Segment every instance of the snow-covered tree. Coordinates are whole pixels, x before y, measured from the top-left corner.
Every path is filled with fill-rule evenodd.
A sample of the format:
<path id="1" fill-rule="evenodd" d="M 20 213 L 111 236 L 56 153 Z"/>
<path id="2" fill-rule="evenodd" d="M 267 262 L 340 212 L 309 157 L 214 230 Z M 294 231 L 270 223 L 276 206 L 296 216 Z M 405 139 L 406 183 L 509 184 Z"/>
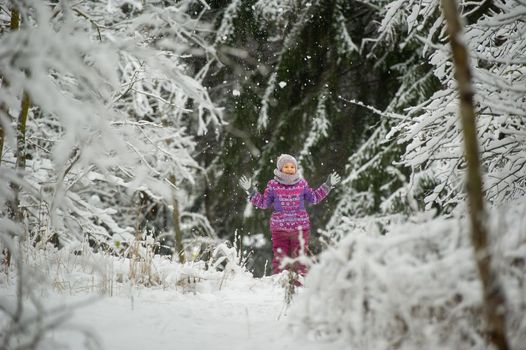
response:
<path id="1" fill-rule="evenodd" d="M 378 225 L 382 226 L 391 220 L 398 220 L 398 214 L 433 209 L 440 213 L 449 213 L 464 199 L 462 176 L 464 166 L 462 140 L 456 116 L 457 100 L 452 65 L 448 60 L 449 49 L 446 45 L 447 38 L 438 0 L 424 1 L 371 1 L 370 5 L 378 9 L 379 20 L 376 34 L 362 41 L 363 54 L 385 67 L 399 79 L 399 85 L 386 108 L 375 111 L 382 120 L 371 132 L 371 137 L 348 159 L 345 187 L 328 226 L 328 235 L 341 236 L 346 230 L 351 215 L 353 228 L 369 224 L 369 218 L 362 225 L 357 217 L 376 215 Z M 524 4 L 520 2 L 461 2 L 462 15 L 466 22 L 466 40 L 472 59 L 477 112 L 478 134 L 481 141 L 481 155 L 484 172 L 484 193 L 491 204 L 502 203 L 514 198 L 522 197 L 526 172 L 523 167 L 523 146 L 522 133 L 524 114 L 524 63 L 520 55 L 525 44 L 522 33 Z M 379 170 L 392 184 L 385 183 L 376 194 L 368 188 L 375 183 L 370 176 Z"/>
<path id="2" fill-rule="evenodd" d="M 390 57 L 382 55 L 384 50 L 403 51 L 409 47 L 414 49 L 411 60 L 392 65 L 394 71 L 417 72 L 414 77 L 402 77 L 400 89 L 387 109 L 375 112 L 385 117 L 385 126 L 374 130 L 373 137 L 363 145 L 359 170 L 352 168 L 346 183 L 356 181 L 360 173 L 368 174 L 394 140 L 406 148 L 399 162 L 410 170 L 409 182 L 392 195 L 407 203 L 412 212 L 408 217 L 386 216 L 357 220 L 353 215 L 359 206 L 354 205 L 352 189 L 343 196 L 329 227 L 328 234 L 341 238 L 340 242 L 323 253 L 307 280 L 308 292 L 297 306 L 296 313 L 303 331 L 312 332 L 313 336 L 342 339 L 358 348 L 450 348 L 487 349 L 488 338 L 503 340 L 504 312 L 510 348 L 521 347 L 524 331 L 522 296 L 524 287 L 519 276 L 524 274 L 523 256 L 512 264 L 515 248 L 522 252 L 526 239 L 526 233 L 521 224 L 524 213 L 524 122 L 525 98 L 523 92 L 525 63 L 523 59 L 525 3 L 521 1 L 461 2 L 460 12 L 466 23 L 465 32 L 461 38 L 472 56 L 473 90 L 468 93 L 474 96 L 477 128 L 484 181 L 484 194 L 491 208 L 489 231 L 492 235 L 486 246 L 474 240 L 474 253 L 466 223 L 464 142 L 458 118 L 459 97 L 466 103 L 466 89 L 459 95 L 439 1 L 372 1 L 382 16 L 377 36 L 370 39 L 365 47 L 368 55 L 387 63 Z M 499 292 L 495 276 L 501 277 L 504 293 Z M 480 211 L 472 220 L 489 221 Z M 483 321 L 485 314 L 495 316 L 491 322 Z M 386 209 L 392 202 L 386 197 L 382 206 Z M 503 297 L 508 297 L 509 305 L 504 308 Z M 413 65 L 421 63 L 424 68 L 415 70 Z M 468 186 L 476 186 L 476 182 L 469 180 Z M 482 207 L 471 203 L 472 210 Z M 485 279 L 483 289 L 479 277 Z"/>
<path id="3" fill-rule="evenodd" d="M 338 244 L 321 253 L 318 264 L 313 266 L 306 279 L 304 292 L 298 296 L 289 313 L 289 321 L 298 334 L 326 343 L 343 344 L 349 348 L 366 349 L 413 349 L 417 348 L 440 349 L 460 348 L 465 349 L 488 349 L 486 327 L 483 318 L 483 294 L 476 267 L 474 254 L 469 237 L 469 226 L 466 218 L 441 216 L 434 219 L 431 212 L 412 217 L 410 222 L 387 224 L 384 235 L 371 227 L 366 231 L 350 228 Z M 508 297 L 508 305 L 506 312 L 510 349 L 520 349 L 525 342 L 526 326 L 524 321 L 526 286 L 524 282 L 526 238 L 524 215 L 526 208 L 523 199 L 490 211 L 491 252 L 499 271 L 499 276 Z"/>
<path id="4" fill-rule="evenodd" d="M 525 164 L 524 122 L 526 99 L 524 92 L 526 66 L 523 55 L 526 44 L 524 19 L 526 6 L 523 1 L 470 1 L 460 3 L 462 17 L 466 20 L 465 40 L 471 54 L 478 129 L 481 148 L 481 158 L 484 171 L 484 190 L 487 200 L 494 205 L 524 196 L 526 175 Z M 416 180 L 424 173 L 434 179 L 433 191 L 425 197 L 426 208 L 436 205 L 452 209 L 463 197 L 461 175 L 464 167 L 462 140 L 455 115 L 458 107 L 452 64 L 448 59 L 450 50 L 446 45 L 446 32 L 438 1 L 392 1 L 384 7 L 378 42 L 390 42 L 393 35 L 404 36 L 404 43 L 418 46 L 422 56 L 433 68 L 432 73 L 440 83 L 440 88 L 428 99 L 420 103 L 411 105 L 391 135 L 398 135 L 398 141 L 408 145 L 401 161 L 413 171 L 409 187 L 416 187 Z M 411 87 L 404 84 L 403 88 L 409 92 Z"/>
<path id="5" fill-rule="evenodd" d="M 190 131 L 184 128 L 184 118 L 193 117 L 191 103 L 198 107 L 199 133 L 205 132 L 207 123 L 219 123 L 219 115 L 203 86 L 186 74 L 184 63 L 180 57 L 197 46 L 203 45 L 198 32 L 208 28 L 185 14 L 187 3 L 168 7 L 152 4 L 146 6 L 109 8 L 101 1 L 69 5 L 65 3 L 50 7 L 43 4 L 28 6 L 21 3 L 22 25 L 20 31 L 3 34 L 4 55 L 2 73 L 4 81 L 2 100 L 8 111 L 2 117 L 6 138 L 2 166 L 7 167 L 15 160 L 12 117 L 19 109 L 20 91 L 27 91 L 32 102 L 27 129 L 27 149 L 31 158 L 24 172 L 27 184 L 31 190 L 26 191 L 23 206 L 30 221 L 43 217 L 57 218 L 50 227 L 40 222 L 43 230 L 63 232 L 62 239 L 76 238 L 85 234 L 101 238 L 128 232 L 134 222 L 117 220 L 118 202 L 128 207 L 132 204 L 128 197 L 137 191 L 143 191 L 159 201 L 164 195 L 167 203 L 171 203 L 169 176 L 174 175 L 181 183 L 192 182 L 199 167 L 192 157 L 194 145 Z M 184 192 L 179 192 L 180 199 L 184 199 Z M 19 48 L 18 41 L 26 44 Z"/>
<path id="6" fill-rule="evenodd" d="M 0 246 L 7 257 L 12 256 L 12 267 L 3 265 L 4 269 L 16 269 L 18 302 L 14 307 L 2 299 L 0 309 L 8 321 L 7 333 L 1 334 L 8 349 L 36 345 L 46 329 L 59 325 L 65 316 L 45 313 L 31 286 L 44 280 L 46 274 L 24 270 L 24 248 L 31 244 L 43 247 L 50 242 L 62 245 L 85 241 L 96 247 L 120 248 L 142 229 L 140 220 L 150 208 L 137 208 L 134 201 L 171 207 L 180 203 L 182 211 L 179 220 L 193 224 L 200 223 L 213 235 L 204 218 L 183 212 L 189 192 L 188 185 L 194 182 L 201 169 L 193 158 L 195 143 L 192 135 L 205 133 L 210 126 L 221 123 L 221 113 L 211 101 L 206 90 L 192 74 L 183 60 L 190 55 L 201 55 L 211 49 L 202 36 L 211 29 L 189 10 L 194 1 L 183 1 L 171 4 L 159 1 L 145 3 L 124 1 L 56 2 L 24 1 L 1 1 L 0 8 L 0 123 L 1 129 L 0 188 Z M 186 125 L 197 125 L 197 130 L 189 130 Z"/>

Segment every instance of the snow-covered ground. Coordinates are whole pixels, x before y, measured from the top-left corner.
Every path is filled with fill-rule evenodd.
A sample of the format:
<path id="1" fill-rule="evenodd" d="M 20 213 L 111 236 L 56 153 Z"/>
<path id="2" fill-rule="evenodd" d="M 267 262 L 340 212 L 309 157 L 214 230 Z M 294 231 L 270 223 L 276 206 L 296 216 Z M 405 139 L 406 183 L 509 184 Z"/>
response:
<path id="1" fill-rule="evenodd" d="M 144 288 L 136 291 L 134 296 L 122 296 L 106 297 L 76 310 L 70 322 L 81 327 L 88 327 L 98 338 L 104 349 L 186 349 L 190 348 L 223 350 L 238 349 L 320 349 L 320 345 L 290 331 L 284 306 L 284 288 L 275 284 L 270 277 L 229 286 L 219 291 L 211 292 L 182 293 L 173 289 Z M 84 338 L 79 336 L 78 332 L 53 331 L 54 340 L 67 343 L 72 350 L 82 348 Z M 79 296 L 65 298 L 56 296 L 50 301 L 57 303 L 69 300 L 78 302 Z"/>
<path id="2" fill-rule="evenodd" d="M 52 329 L 46 331 L 38 349 L 124 349 L 129 350 L 186 349 L 190 348 L 222 350 L 243 349 L 338 349 L 342 347 L 334 343 L 320 344 L 310 337 L 294 331 L 285 298 L 288 280 L 285 274 L 256 278 L 241 267 L 232 262 L 235 257 L 235 248 L 225 248 L 223 259 L 218 259 L 207 269 L 202 262 L 182 265 L 156 255 L 149 263 L 153 271 L 151 275 L 160 282 L 153 286 L 146 286 L 141 283 L 133 283 L 129 277 L 133 265 L 130 260 L 101 254 L 91 254 L 79 256 L 63 251 L 29 253 L 27 263 L 30 271 L 35 272 L 39 269 L 40 276 L 33 293 L 46 310 L 43 324 L 53 325 Z M 0 307 L 15 309 L 16 303 L 16 281 L 13 273 L 9 279 L 4 275 L 0 284 Z M 37 320 L 34 304 L 26 299 L 23 313 L 25 318 Z M 5 313 L 0 313 L 0 340 L 6 336 L 1 334 L 10 327 Z M 31 338 L 21 332 L 17 337 L 26 341 Z M 300 297 L 304 290 L 300 287 L 294 297 Z M 9 348 L 16 348 L 11 341 Z M 55 322 L 65 316 L 64 321 Z M 222 262 L 221 268 L 215 264 Z"/>
<path id="3" fill-rule="evenodd" d="M 20 345 L 39 340 L 39 350 L 58 349 L 184 349 L 195 346 L 201 349 L 315 349 L 319 350 L 338 349 L 425 349 L 434 350 L 453 349 L 488 350 L 484 334 L 482 293 L 465 218 L 431 218 L 432 213 L 426 213 L 410 222 L 391 225 L 385 235 L 356 230 L 322 252 L 288 307 L 286 303 L 288 280 L 286 274 L 255 278 L 238 263 L 243 260 L 235 244 L 220 243 L 192 256 L 195 260 L 182 265 L 166 257 L 153 254 L 155 243 L 148 239 L 131 242 L 125 249 L 111 253 L 94 252 L 87 243 L 73 243 L 61 249 L 21 244 L 13 251 L 20 264 L 12 264 L 8 272 L 0 271 L 0 350 L 23 349 Z M 526 204 L 522 203 L 492 211 L 488 225 L 492 234 L 492 254 L 507 301 L 507 327 L 511 348 L 523 350 L 526 343 L 525 295 Z M 21 286 L 22 298 L 16 298 L 17 286 Z"/>

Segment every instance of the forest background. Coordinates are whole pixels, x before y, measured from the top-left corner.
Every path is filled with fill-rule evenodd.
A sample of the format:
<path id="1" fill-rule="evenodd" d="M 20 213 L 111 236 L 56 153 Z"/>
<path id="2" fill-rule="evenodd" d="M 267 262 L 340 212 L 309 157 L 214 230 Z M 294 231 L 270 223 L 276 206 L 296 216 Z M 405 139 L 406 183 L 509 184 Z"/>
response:
<path id="1" fill-rule="evenodd" d="M 269 212 L 252 209 L 237 182 L 243 174 L 253 179 L 261 191 L 272 174 L 278 154 L 296 154 L 302 173 L 315 188 L 334 170 L 344 179 L 323 204 L 309 209 L 313 225 L 310 249 L 312 256 L 334 249 L 370 250 L 377 244 L 359 240 L 362 234 L 387 238 L 380 244 L 396 250 L 396 238 L 407 224 L 418 242 L 393 257 L 391 271 L 406 263 L 403 253 L 414 254 L 411 259 L 444 259 L 444 250 L 463 251 L 465 206 L 463 139 L 458 117 L 458 95 L 446 28 L 439 1 L 393 0 L 349 1 L 340 0 L 126 1 L 18 1 L 0 1 L 0 161 L 1 237 L 5 264 L 22 257 L 15 249 L 21 241 L 36 246 L 76 247 L 81 244 L 116 255 L 127 254 L 137 241 L 152 242 L 156 253 L 184 260 L 207 258 L 215 244 L 227 240 L 242 246 L 244 264 L 258 277 L 267 274 L 271 251 L 268 230 Z M 523 216 L 526 173 L 525 130 L 526 4 L 523 0 L 461 1 L 458 8 L 465 24 L 464 37 L 470 56 L 485 200 L 491 213 L 497 260 L 515 297 L 523 290 L 524 248 Z M 433 228 L 429 239 L 419 235 L 426 224 Z M 516 314 L 512 326 L 520 330 L 524 322 Z M 459 301 L 462 311 L 471 310 L 466 298 Z M 524 309 L 522 298 L 510 299 L 519 306 Z M 350 280 L 366 271 L 344 275 Z"/>

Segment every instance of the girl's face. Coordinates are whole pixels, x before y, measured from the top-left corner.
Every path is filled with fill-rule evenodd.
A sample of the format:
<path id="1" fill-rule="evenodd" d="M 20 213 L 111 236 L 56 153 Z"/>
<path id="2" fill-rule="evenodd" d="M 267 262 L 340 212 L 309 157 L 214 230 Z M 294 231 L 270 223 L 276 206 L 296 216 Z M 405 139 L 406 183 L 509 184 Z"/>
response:
<path id="1" fill-rule="evenodd" d="M 288 162 L 284 164 L 281 170 L 282 172 L 286 174 L 293 175 L 296 173 L 296 168 L 294 164 L 290 162 Z"/>

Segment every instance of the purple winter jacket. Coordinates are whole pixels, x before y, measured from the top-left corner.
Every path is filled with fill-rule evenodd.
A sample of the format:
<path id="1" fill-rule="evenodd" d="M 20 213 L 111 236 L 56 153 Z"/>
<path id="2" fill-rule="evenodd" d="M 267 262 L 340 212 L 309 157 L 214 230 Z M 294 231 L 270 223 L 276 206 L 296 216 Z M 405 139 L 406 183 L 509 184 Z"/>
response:
<path id="1" fill-rule="evenodd" d="M 328 195 L 330 188 L 324 184 L 315 190 L 311 189 L 306 180 L 302 179 L 294 185 L 285 185 L 273 179 L 268 182 L 263 194 L 255 191 L 250 197 L 251 203 L 258 208 L 265 209 L 272 206 L 273 212 L 270 221 L 270 228 L 272 232 L 277 231 L 297 231 L 301 228 L 304 232 L 310 230 L 310 222 L 309 217 L 305 209 L 305 202 L 312 204 L 316 204 L 322 201 Z"/>

